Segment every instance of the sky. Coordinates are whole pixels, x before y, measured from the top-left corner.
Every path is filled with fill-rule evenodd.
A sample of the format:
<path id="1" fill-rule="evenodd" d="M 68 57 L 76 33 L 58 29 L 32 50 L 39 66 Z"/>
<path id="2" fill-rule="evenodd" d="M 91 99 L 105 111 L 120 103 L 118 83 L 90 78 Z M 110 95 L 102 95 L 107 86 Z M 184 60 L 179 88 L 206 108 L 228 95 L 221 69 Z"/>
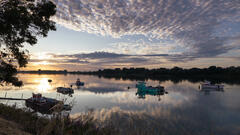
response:
<path id="1" fill-rule="evenodd" d="M 57 5 L 57 14 L 51 19 L 56 22 L 57 31 L 50 31 L 47 38 L 39 38 L 37 43 L 34 47 L 27 45 L 26 49 L 30 50 L 31 58 L 27 68 L 22 70 L 49 69 L 54 69 L 59 70 L 66 69 L 70 71 L 74 71 L 78 70 L 82 71 L 109 68 L 136 67 L 155 68 L 164 67 L 171 68 L 175 66 L 186 68 L 198 67 L 201 68 L 213 65 L 226 67 L 229 66 L 240 66 L 240 0 L 51 0 Z"/>

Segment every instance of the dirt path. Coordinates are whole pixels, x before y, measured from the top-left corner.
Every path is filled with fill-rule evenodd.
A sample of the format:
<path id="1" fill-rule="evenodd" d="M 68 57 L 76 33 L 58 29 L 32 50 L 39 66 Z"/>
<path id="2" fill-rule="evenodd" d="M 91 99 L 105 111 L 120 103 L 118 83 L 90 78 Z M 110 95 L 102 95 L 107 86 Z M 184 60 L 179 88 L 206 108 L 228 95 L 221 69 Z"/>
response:
<path id="1" fill-rule="evenodd" d="M 22 130 L 21 126 L 11 121 L 10 121 L 0 118 L 0 135 L 32 135 L 23 131 Z"/>

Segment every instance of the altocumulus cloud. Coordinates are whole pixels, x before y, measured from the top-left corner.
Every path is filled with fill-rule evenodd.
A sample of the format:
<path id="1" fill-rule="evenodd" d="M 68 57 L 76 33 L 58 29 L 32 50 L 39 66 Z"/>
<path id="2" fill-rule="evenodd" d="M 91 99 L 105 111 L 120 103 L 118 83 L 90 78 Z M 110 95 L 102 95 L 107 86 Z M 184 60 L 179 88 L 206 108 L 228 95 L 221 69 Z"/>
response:
<path id="1" fill-rule="evenodd" d="M 45 54 L 49 57 L 46 59 L 39 59 L 34 57 L 29 61 L 33 64 L 31 68 L 36 69 L 40 68 L 42 64 L 43 65 L 47 65 L 54 69 L 58 69 L 79 70 L 96 70 L 106 68 L 112 68 L 135 67 L 157 68 L 162 67 L 171 67 L 175 66 L 190 67 L 196 66 L 196 63 L 200 63 L 204 62 L 206 65 L 202 64 L 199 66 L 202 67 L 217 64 L 220 62 L 223 63 L 220 66 L 238 65 L 236 61 L 239 61 L 239 57 L 233 56 L 219 56 L 212 59 L 210 58 L 199 59 L 196 57 L 191 55 L 171 54 L 149 54 L 139 55 L 121 54 L 105 52 L 93 52 L 91 53 L 66 54 L 55 54 L 51 53 Z M 190 61 L 194 59 L 196 61 Z M 238 51 L 234 53 L 239 53 Z"/>
<path id="2" fill-rule="evenodd" d="M 230 50 L 236 49 L 234 46 L 228 45 L 232 38 L 237 37 L 240 31 L 240 0 L 53 0 L 57 5 L 57 14 L 54 19 L 57 22 L 71 29 L 79 31 L 84 31 L 89 33 L 93 33 L 101 35 L 106 35 L 118 38 L 125 35 L 143 35 L 150 39 L 170 39 L 175 41 L 177 46 L 181 46 L 184 48 L 191 48 L 181 52 L 182 54 L 197 57 L 214 57 L 218 55 L 227 53 Z"/>

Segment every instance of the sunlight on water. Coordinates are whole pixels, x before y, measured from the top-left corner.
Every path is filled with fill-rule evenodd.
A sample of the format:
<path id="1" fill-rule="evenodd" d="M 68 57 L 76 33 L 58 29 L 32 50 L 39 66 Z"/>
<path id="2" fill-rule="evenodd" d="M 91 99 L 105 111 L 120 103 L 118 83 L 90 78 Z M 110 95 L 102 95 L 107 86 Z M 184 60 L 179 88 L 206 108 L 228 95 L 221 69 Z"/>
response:
<path id="1" fill-rule="evenodd" d="M 37 91 L 41 93 L 47 93 L 51 88 L 51 86 L 49 82 L 48 83 L 48 78 L 42 78 L 39 80 L 34 80 L 35 83 L 38 83 L 37 87 Z"/>
<path id="2" fill-rule="evenodd" d="M 19 79 L 23 81 L 24 86 L 20 88 L 10 86 L 0 87 L 0 94 L 3 98 L 7 92 L 7 97 L 21 98 L 23 93 L 23 98 L 27 98 L 31 97 L 32 93 L 41 93 L 46 97 L 54 98 L 59 100 L 66 99 L 67 103 L 74 101 L 74 105 L 70 113 L 70 117 L 76 117 L 90 109 L 94 110 L 94 118 L 98 119 L 102 122 L 112 121 L 113 126 L 125 129 L 123 132 L 128 132 L 132 131 L 136 134 L 140 132 L 147 135 L 150 129 L 152 135 L 158 135 L 159 131 L 163 131 L 167 134 L 178 134 L 183 129 L 195 135 L 209 134 L 209 131 L 213 131 L 214 134 L 223 135 L 240 133 L 240 110 L 239 106 L 240 102 L 239 98 L 240 96 L 240 84 L 224 84 L 225 86 L 224 91 L 201 91 L 198 87 L 200 82 L 183 80 L 184 81 L 175 82 L 168 80 L 163 81 L 153 80 L 147 80 L 146 82 L 148 86 L 155 86 L 160 85 L 164 87 L 168 94 L 161 95 L 147 94 L 143 96 L 146 98 L 141 98 L 142 95 L 136 94 L 137 90 L 136 85 L 137 81 L 133 80 L 128 80 L 108 78 L 100 78 L 96 76 L 80 75 L 56 75 L 52 74 L 48 75 L 34 74 L 18 74 Z M 59 87 L 69 87 L 72 85 L 75 92 L 70 96 L 67 94 L 57 93 L 56 88 Z M 24 106 L 24 102 L 8 101 L 0 100 L 0 102 L 10 105 L 16 102 L 20 107 Z M 78 78 L 84 83 L 84 86 L 78 87 L 74 84 Z M 47 81 L 51 79 L 51 84 Z M 208 123 L 212 124 L 210 127 Z M 216 127 L 222 127 L 220 129 Z"/>

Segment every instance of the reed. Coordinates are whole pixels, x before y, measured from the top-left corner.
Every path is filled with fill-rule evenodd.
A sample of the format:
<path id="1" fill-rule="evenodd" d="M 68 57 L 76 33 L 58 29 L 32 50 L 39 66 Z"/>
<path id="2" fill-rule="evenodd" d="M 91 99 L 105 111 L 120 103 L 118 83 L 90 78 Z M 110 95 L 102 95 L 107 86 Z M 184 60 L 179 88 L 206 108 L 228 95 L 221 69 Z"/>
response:
<path id="1" fill-rule="evenodd" d="M 39 135 L 106 135 L 117 134 L 113 127 L 101 127 L 97 126 L 96 122 L 93 118 L 91 114 L 92 113 L 86 113 L 79 116 L 79 119 L 71 119 L 68 115 L 64 115 L 61 112 L 53 114 L 51 117 L 46 117 L 37 115 L 37 114 L 32 112 L 30 109 L 24 108 L 21 109 L 16 107 L 16 105 L 11 106 L 7 106 L 3 104 L 0 104 L 0 117 L 1 117 L 7 120 L 15 122 L 19 124 L 23 127 L 23 130 L 32 134 Z"/>

